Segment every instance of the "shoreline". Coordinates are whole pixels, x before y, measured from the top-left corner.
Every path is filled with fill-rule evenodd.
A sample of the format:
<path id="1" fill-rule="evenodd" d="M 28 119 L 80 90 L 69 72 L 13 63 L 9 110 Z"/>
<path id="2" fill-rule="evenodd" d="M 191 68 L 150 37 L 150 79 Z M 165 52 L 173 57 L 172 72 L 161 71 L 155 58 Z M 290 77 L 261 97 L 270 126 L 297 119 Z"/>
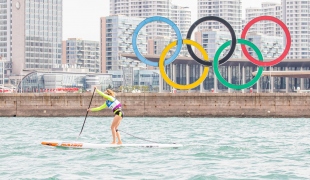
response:
<path id="1" fill-rule="evenodd" d="M 122 103 L 122 107 L 125 117 L 240 117 L 257 118 L 261 117 L 280 118 L 290 118 L 294 117 L 305 118 L 310 117 L 310 94 L 306 93 L 174 93 L 117 93 L 117 99 Z M 0 117 L 84 117 L 93 93 L 4 93 L 0 95 Z M 88 113 L 88 116 L 103 116 L 112 117 L 113 115 L 110 109 L 106 109 L 99 112 L 94 112 Z M 92 101 L 91 107 L 101 106 L 104 102 L 103 98 L 97 94 L 95 94 Z"/>

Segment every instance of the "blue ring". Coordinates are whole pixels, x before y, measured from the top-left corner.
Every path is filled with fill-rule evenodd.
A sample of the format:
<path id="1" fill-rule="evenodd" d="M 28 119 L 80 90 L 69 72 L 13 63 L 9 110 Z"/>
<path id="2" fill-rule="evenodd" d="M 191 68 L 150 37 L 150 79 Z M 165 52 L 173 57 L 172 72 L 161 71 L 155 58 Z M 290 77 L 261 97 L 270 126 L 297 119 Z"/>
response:
<path id="1" fill-rule="evenodd" d="M 164 22 L 171 26 L 174 30 L 176 32 L 177 38 L 177 46 L 176 50 L 172 56 L 168 59 L 165 61 L 165 65 L 167 65 L 171 63 L 176 59 L 180 52 L 182 48 L 182 37 L 181 33 L 176 24 L 172 21 L 164 17 L 158 16 L 152 16 L 154 17 L 150 17 L 141 22 L 136 28 L 133 33 L 132 42 L 132 44 L 134 52 L 139 60 L 148 65 L 156 67 L 159 67 L 158 62 L 154 62 L 147 59 L 143 56 L 142 55 L 139 51 L 136 42 L 137 44 L 137 37 L 142 27 L 151 22 L 158 21 Z"/>

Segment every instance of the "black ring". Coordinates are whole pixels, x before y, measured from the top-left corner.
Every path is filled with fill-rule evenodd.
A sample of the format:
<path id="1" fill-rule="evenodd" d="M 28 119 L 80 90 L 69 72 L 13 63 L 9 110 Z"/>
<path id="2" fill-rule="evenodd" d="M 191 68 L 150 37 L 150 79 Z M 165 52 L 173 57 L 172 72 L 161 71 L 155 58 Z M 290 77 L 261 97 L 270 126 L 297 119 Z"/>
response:
<path id="1" fill-rule="evenodd" d="M 199 19 L 195 22 L 193 24 L 188 31 L 186 39 L 190 40 L 192 33 L 198 24 L 199 24 L 205 21 L 209 21 L 212 20 L 220 22 L 227 27 L 230 32 L 232 38 L 231 47 L 227 55 L 220 60 L 219 59 L 219 64 L 223 64 L 224 63 L 233 55 L 237 42 L 236 36 L 234 31 L 231 25 L 225 20 L 219 17 L 213 16 L 207 16 Z M 189 53 L 194 60 L 203 65 L 208 66 L 212 66 L 212 62 L 203 60 L 196 56 L 192 49 L 191 45 L 187 45 L 187 48 Z"/>

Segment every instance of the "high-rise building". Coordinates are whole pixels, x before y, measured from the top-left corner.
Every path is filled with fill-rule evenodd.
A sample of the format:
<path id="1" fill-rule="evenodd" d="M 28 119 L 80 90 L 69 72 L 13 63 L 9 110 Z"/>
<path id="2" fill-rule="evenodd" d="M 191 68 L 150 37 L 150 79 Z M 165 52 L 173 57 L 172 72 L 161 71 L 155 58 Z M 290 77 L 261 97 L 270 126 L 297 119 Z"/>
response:
<path id="1" fill-rule="evenodd" d="M 263 13 L 261 8 L 257 8 L 251 7 L 250 8 L 246 8 L 245 11 L 245 25 L 251 20 L 257 17 L 262 16 Z M 258 22 L 254 24 L 253 24 L 249 30 L 248 29 L 248 33 L 264 33 L 264 28 L 262 22 Z"/>
<path id="2" fill-rule="evenodd" d="M 132 45 L 132 40 L 133 32 L 135 28 L 143 19 L 141 18 L 137 18 L 120 15 L 114 15 L 110 16 L 101 18 L 101 63 L 101 67 L 102 74 L 110 70 L 120 70 L 121 65 L 121 61 L 126 61 L 126 58 L 121 57 L 119 53 L 134 53 Z M 141 54 L 147 54 L 146 28 L 142 28 L 139 33 L 137 40 L 137 47 Z"/>
<path id="3" fill-rule="evenodd" d="M 282 0 L 282 18 L 283 22 L 287 25 L 289 30 L 291 34 L 291 47 L 289 53 L 287 57 L 289 59 L 299 59 L 310 58 L 310 48 L 309 50 L 310 44 L 310 15 L 309 17 L 310 9 L 310 0 Z"/>
<path id="4" fill-rule="evenodd" d="M 63 42 L 62 64 L 64 64 L 78 68 L 85 68 L 89 70 L 89 72 L 99 73 L 101 72 L 100 63 L 100 46 L 98 41 L 83 40 L 78 38 L 69 38 L 69 39 Z"/>
<path id="5" fill-rule="evenodd" d="M 243 30 L 246 24 L 246 20 L 244 19 L 242 19 L 242 28 Z"/>
<path id="6" fill-rule="evenodd" d="M 39 69 L 44 70 L 51 69 L 58 66 L 61 62 L 62 27 L 62 0 L 47 0 L 43 1 L 33 0 L 0 0 L 0 13 L 1 17 L 0 22 L 0 37 L 1 41 L 0 46 L 0 56 L 4 57 L 12 63 L 12 69 L 6 69 L 6 73 L 18 75 L 24 70 L 28 70 Z"/>
<path id="7" fill-rule="evenodd" d="M 289 53 L 286 58 L 291 59 L 304 59 L 310 57 L 309 45 L 310 47 L 310 28 L 309 30 L 310 22 L 310 18 L 309 14 L 310 10 L 310 0 L 282 0 L 282 4 L 264 2 L 259 9 L 261 13 L 257 13 L 254 17 L 251 13 L 251 9 L 249 8 L 246 9 L 246 23 L 252 19 L 256 16 L 266 15 L 275 17 L 282 20 L 289 30 L 291 35 L 291 47 Z M 286 38 L 284 33 L 282 29 L 279 25 L 274 22 L 270 21 L 262 21 L 257 23 L 253 26 L 249 32 L 260 32 L 265 35 L 272 36 L 276 36 L 283 37 L 283 44 L 286 45 Z M 260 29 L 254 28 L 258 26 L 262 27 Z"/>
<path id="8" fill-rule="evenodd" d="M 269 2 L 263 2 L 260 8 L 246 8 L 246 15 L 245 13 L 246 19 L 246 23 L 255 18 L 261 16 L 271 16 L 275 17 L 279 19 L 282 19 L 281 15 L 282 13 L 282 8 L 280 4 Z M 252 25 L 248 32 L 251 33 L 261 33 L 268 36 L 282 36 L 282 30 L 280 26 L 274 22 L 272 21 L 259 21 Z"/>
<path id="9" fill-rule="evenodd" d="M 179 28 L 183 39 L 185 39 L 187 35 L 187 33 L 191 25 L 191 12 L 188 7 L 184 7 L 175 5 L 172 5 L 171 14 L 170 18 L 177 26 Z M 184 56 L 188 55 L 188 51 L 186 46 L 182 46 L 182 48 L 179 55 L 182 56 Z M 172 35 L 172 39 L 176 40 L 177 38 L 175 31 L 170 27 Z M 159 53 L 161 53 L 160 51 Z M 148 47 L 149 49 L 149 46 Z"/>
<path id="10" fill-rule="evenodd" d="M 186 38 L 187 33 L 191 25 L 191 12 L 188 7 L 184 7 L 175 5 L 172 5 L 171 9 L 171 13 L 170 18 L 177 26 L 180 30 L 183 38 Z M 172 29 L 172 33 L 174 36 L 175 39 L 176 37 L 176 35 Z"/>
<path id="11" fill-rule="evenodd" d="M 145 18 L 153 16 L 160 16 L 168 18 L 175 22 L 181 32 L 183 37 L 185 37 L 188 29 L 191 24 L 191 12 L 188 8 L 174 5 L 170 2 L 173 0 L 142 0 L 144 1 L 138 0 L 110 0 L 110 15 L 123 15 L 131 17 L 136 17 Z M 161 36 L 172 37 L 172 38 L 176 37 L 174 32 L 172 28 L 168 24 L 161 22 L 153 22 L 146 25 L 147 33 L 147 38 L 149 39 L 155 37 Z"/>
<path id="12" fill-rule="evenodd" d="M 11 33 L 11 1 L 9 0 L 1 0 L 0 3 L 0 17 L 1 15 L 0 24 L 0 51 L 1 61 L 5 60 L 6 58 L 7 62 L 6 61 L 4 65 L 2 61 L 1 63 L 1 72 L 5 72 L 1 74 L 1 85 L 4 78 L 4 74 L 8 75 L 11 74 L 12 69 L 11 54 L 12 49 L 11 48 L 11 38 L 12 40 Z M 15 5 L 19 6 L 18 4 Z M 14 8 L 17 9 L 17 8 L 18 7 Z"/>
<path id="13" fill-rule="evenodd" d="M 281 15 L 282 11 L 282 9 L 281 4 L 274 3 L 270 2 L 263 2 L 262 5 L 262 15 L 267 16 L 271 16 L 275 17 L 279 19 L 282 19 Z M 274 22 L 272 21 L 262 21 L 263 25 L 262 25 L 264 30 L 263 33 L 268 36 L 282 36 L 282 30 L 280 26 Z"/>
<path id="14" fill-rule="evenodd" d="M 137 17 L 146 18 L 152 16 L 157 16 L 170 17 L 171 7 L 171 0 L 146 0 L 142 1 L 138 0 L 110 0 L 110 14 L 113 15 L 124 15 L 130 17 Z M 171 34 L 170 26 L 165 23 L 159 22 L 154 22 L 147 25 L 147 33 L 148 37 L 161 36 L 168 36 L 168 38 Z"/>
<path id="15" fill-rule="evenodd" d="M 230 23 L 236 33 L 241 33 L 242 27 L 242 5 L 241 0 L 197 0 L 197 4 L 198 18 L 199 19 L 206 16 L 216 16 L 220 17 Z M 224 31 L 228 31 L 226 27 L 221 23 L 216 21 L 209 21 L 199 24 L 199 30 L 209 29 L 218 29 Z"/>

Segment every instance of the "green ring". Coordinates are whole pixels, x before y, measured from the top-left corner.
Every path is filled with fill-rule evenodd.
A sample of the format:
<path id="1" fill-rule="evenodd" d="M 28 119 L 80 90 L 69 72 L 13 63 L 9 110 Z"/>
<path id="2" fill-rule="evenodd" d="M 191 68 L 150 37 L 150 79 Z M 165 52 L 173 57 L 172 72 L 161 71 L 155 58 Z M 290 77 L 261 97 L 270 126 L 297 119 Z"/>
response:
<path id="1" fill-rule="evenodd" d="M 232 84 L 226 81 L 221 75 L 218 68 L 219 68 L 218 60 L 221 53 L 226 47 L 230 46 L 231 42 L 231 40 L 226 42 L 222 45 L 219 48 L 216 52 L 214 57 L 214 61 L 213 66 L 214 72 L 219 81 L 224 85 L 229 88 L 239 90 L 248 88 L 254 85 L 259 79 L 262 75 L 262 73 L 264 69 L 264 67 L 259 67 L 258 71 L 256 75 L 252 80 L 245 84 L 238 85 Z M 242 39 L 238 39 L 237 42 L 237 43 L 247 45 L 251 47 L 255 52 L 258 56 L 258 60 L 263 61 L 263 57 L 262 54 L 255 44 L 247 40 Z"/>

